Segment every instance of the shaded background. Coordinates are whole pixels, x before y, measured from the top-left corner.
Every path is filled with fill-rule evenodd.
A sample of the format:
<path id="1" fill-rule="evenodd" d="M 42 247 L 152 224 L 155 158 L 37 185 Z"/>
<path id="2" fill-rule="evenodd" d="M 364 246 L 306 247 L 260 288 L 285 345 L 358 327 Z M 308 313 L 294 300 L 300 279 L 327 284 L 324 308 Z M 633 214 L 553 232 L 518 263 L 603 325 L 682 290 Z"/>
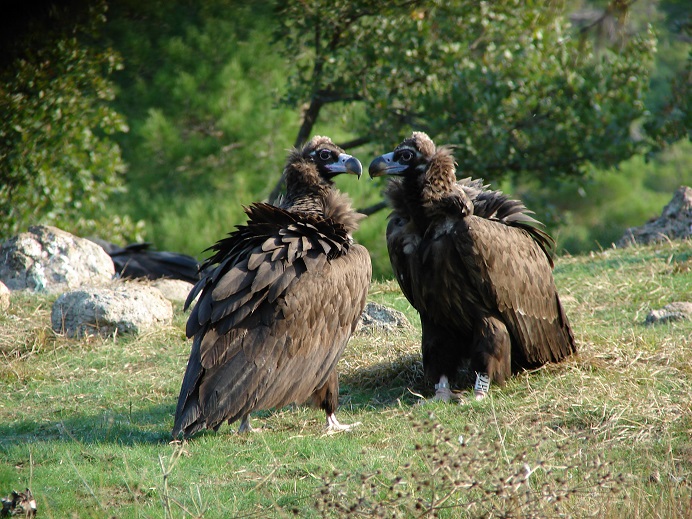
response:
<path id="1" fill-rule="evenodd" d="M 38 223 L 53 224 L 81 236 L 98 236 L 121 244 L 146 239 L 159 248 L 203 257 L 202 251 L 244 220 L 241 205 L 276 196 L 287 150 L 315 134 L 327 134 L 367 165 L 373 157 L 390 149 L 413 129 L 426 131 L 439 143 L 455 144 L 460 176 L 475 176 L 524 200 L 557 238 L 559 251 L 574 254 L 609 246 L 628 228 L 658 215 L 679 185 L 692 183 L 692 148 L 689 142 L 690 8 L 682 1 L 491 2 L 396 1 L 383 7 L 379 1 L 260 1 L 251 3 L 230 0 L 137 2 L 127 1 L 5 2 L 0 41 L 0 240 Z M 384 238 L 387 210 L 375 211 L 355 237 L 370 249 L 377 278 L 390 276 Z M 337 179 L 361 209 L 379 207 L 382 184 L 364 179 Z"/>

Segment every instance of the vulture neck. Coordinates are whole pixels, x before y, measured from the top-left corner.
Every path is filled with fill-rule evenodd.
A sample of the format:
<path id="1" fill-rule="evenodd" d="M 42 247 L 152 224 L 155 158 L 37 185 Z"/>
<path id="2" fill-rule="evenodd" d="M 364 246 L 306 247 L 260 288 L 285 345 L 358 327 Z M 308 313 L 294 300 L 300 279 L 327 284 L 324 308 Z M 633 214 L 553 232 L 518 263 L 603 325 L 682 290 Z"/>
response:
<path id="1" fill-rule="evenodd" d="M 332 182 L 321 178 L 314 164 L 304 161 L 290 164 L 285 170 L 285 174 L 287 190 L 280 205 L 280 207 L 292 212 L 299 212 L 315 214 L 320 216 L 324 216 L 325 210 L 324 200 L 332 188 Z"/>
<path id="2" fill-rule="evenodd" d="M 405 177 L 401 183 L 401 190 L 397 193 L 392 193 L 392 201 L 395 208 L 400 207 L 409 214 L 411 220 L 420 233 L 424 233 L 430 222 L 428 217 L 424 209 L 421 196 L 424 188 L 424 176 L 418 175 L 413 177 Z M 400 199 L 398 195 L 403 195 Z"/>
<path id="3" fill-rule="evenodd" d="M 302 162 L 295 164 L 291 164 L 286 170 L 286 179 L 287 191 L 279 207 L 294 213 L 307 213 L 331 220 L 344 227 L 349 235 L 358 228 L 358 223 L 366 216 L 355 211 L 352 207 L 350 199 L 335 188 L 333 182 L 324 179 L 319 175 L 313 163 Z"/>
<path id="4" fill-rule="evenodd" d="M 423 184 L 421 192 L 421 200 L 424 205 L 438 202 L 451 194 L 455 191 L 456 178 L 456 174 L 454 158 L 449 148 L 440 147 L 430 160 L 424 175 Z"/>
<path id="5" fill-rule="evenodd" d="M 434 221 L 451 216 L 466 216 L 473 213 L 473 206 L 466 195 L 456 184 L 456 174 L 454 158 L 449 148 L 440 147 L 430 160 L 424 174 L 413 177 L 405 177 L 404 186 L 407 206 L 411 209 L 411 216 L 416 226 L 423 232 Z"/>

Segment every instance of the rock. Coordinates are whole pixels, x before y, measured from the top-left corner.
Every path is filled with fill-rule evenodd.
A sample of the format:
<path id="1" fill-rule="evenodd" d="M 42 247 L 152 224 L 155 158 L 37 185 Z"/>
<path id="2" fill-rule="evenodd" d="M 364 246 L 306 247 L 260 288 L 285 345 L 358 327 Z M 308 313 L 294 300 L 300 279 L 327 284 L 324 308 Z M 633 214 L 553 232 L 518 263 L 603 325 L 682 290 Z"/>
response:
<path id="1" fill-rule="evenodd" d="M 675 239 L 680 240 L 692 237 L 692 187 L 681 186 L 675 193 L 671 201 L 665 206 L 660 217 L 651 221 L 640 227 L 629 228 L 617 243 L 616 247 L 625 247 L 635 244 L 646 244 L 666 241 Z"/>
<path id="2" fill-rule="evenodd" d="M 0 280 L 4 282 L 10 290 L 22 290 L 26 289 L 43 292 L 57 293 L 87 285 L 93 285 L 110 281 L 114 275 L 113 261 L 102 248 L 88 240 L 80 238 L 54 227 L 46 226 L 32 226 L 27 233 L 22 233 L 5 241 L 0 247 Z"/>
<path id="3" fill-rule="evenodd" d="M 52 327 L 54 331 L 65 334 L 69 337 L 78 337 L 93 335 L 109 336 L 115 333 L 142 333 L 171 322 L 173 314 L 171 303 L 155 287 L 136 283 L 118 283 L 109 288 L 91 288 L 62 294 L 54 303 L 51 316 Z"/>
<path id="4" fill-rule="evenodd" d="M 182 280 L 174 279 L 157 279 L 150 284 L 158 289 L 159 289 L 166 299 L 175 302 L 185 302 L 190 292 L 194 286 L 193 284 Z"/>
<path id="5" fill-rule="evenodd" d="M 362 314 L 357 328 L 357 332 L 371 332 L 377 330 L 381 331 L 392 332 L 398 329 L 411 329 L 411 325 L 405 315 L 399 311 L 376 303 L 368 302 Z"/>
<path id="6" fill-rule="evenodd" d="M 673 302 L 658 310 L 652 310 L 647 316 L 645 322 L 647 324 L 655 324 L 681 320 L 688 320 L 692 319 L 692 302 Z"/>
<path id="7" fill-rule="evenodd" d="M 0 282 L 0 311 L 4 311 L 8 309 L 10 305 L 10 291 L 4 283 Z"/>

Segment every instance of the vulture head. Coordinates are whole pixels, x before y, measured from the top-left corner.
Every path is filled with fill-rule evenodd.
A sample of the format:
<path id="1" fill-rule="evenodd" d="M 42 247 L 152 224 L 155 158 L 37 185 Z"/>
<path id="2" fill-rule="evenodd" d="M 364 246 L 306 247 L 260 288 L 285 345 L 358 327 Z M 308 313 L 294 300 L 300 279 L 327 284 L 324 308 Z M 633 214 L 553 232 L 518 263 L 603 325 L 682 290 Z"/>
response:
<path id="1" fill-rule="evenodd" d="M 452 201 L 454 206 L 460 206 L 466 214 L 472 214 L 473 206 L 465 193 L 458 189 L 456 182 L 456 164 L 450 147 L 446 146 L 436 147 L 428 135 L 422 132 L 413 132 L 411 136 L 402 141 L 392 152 L 379 156 L 372 161 L 369 167 L 369 173 L 371 178 L 382 176 L 394 176 L 401 177 L 404 190 L 410 204 L 415 200 L 417 205 Z M 393 194 L 391 189 L 389 195 Z"/>
<path id="2" fill-rule="evenodd" d="M 403 177 L 405 183 L 415 184 L 424 191 L 428 191 L 430 195 L 442 196 L 453 191 L 456 180 L 456 171 L 454 158 L 450 148 L 446 146 L 436 147 L 428 135 L 422 132 L 413 132 L 411 137 L 407 138 L 391 152 L 380 156 L 373 160 L 369 167 L 369 173 L 372 179 L 379 176 L 396 176 Z"/>
<path id="3" fill-rule="evenodd" d="M 334 187 L 333 177 L 343 173 L 357 175 L 360 179 L 362 167 L 358 159 L 346 153 L 327 137 L 315 136 L 301 148 L 294 149 L 289 155 L 284 171 L 287 189 L 278 206 L 292 212 L 306 212 L 344 221 L 350 230 L 357 228 L 357 222 L 363 216 L 352 211 L 349 200 L 345 198 Z"/>
<path id="4" fill-rule="evenodd" d="M 432 140 L 424 132 L 413 132 L 413 134 L 396 147 L 394 151 L 380 156 L 373 160 L 369 167 L 369 173 L 372 178 L 388 175 L 397 176 L 408 178 L 415 178 L 425 173 L 429 163 L 436 154 L 436 148 Z"/>
<path id="5" fill-rule="evenodd" d="M 287 185 L 316 184 L 332 186 L 334 177 L 342 173 L 355 174 L 360 178 L 362 171 L 362 166 L 358 159 L 346 153 L 339 147 L 332 142 L 330 138 L 321 136 L 315 136 L 301 148 L 295 150 L 289 155 L 285 170 Z"/>

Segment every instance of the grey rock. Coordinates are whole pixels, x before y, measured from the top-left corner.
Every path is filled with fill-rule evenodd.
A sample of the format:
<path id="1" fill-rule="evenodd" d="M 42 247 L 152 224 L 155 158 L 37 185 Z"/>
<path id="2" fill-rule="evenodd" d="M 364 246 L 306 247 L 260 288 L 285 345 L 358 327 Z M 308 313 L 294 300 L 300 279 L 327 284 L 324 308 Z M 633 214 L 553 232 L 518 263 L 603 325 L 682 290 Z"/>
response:
<path id="1" fill-rule="evenodd" d="M 27 233 L 22 233 L 7 240 L 0 246 L 0 278 L 10 290 L 23 290 L 27 289 L 39 292 L 59 293 L 86 285 L 94 285 L 107 282 L 113 278 L 115 272 L 113 262 L 106 252 L 96 244 L 56 228 L 48 226 L 32 226 Z"/>
<path id="2" fill-rule="evenodd" d="M 4 311 L 8 309 L 10 305 L 10 295 L 11 295 L 10 291 L 4 283 L 0 282 L 0 311 Z"/>
<path id="3" fill-rule="evenodd" d="M 364 309 L 358 326 L 356 331 L 360 333 L 366 332 L 379 331 L 392 332 L 398 330 L 410 330 L 412 327 L 405 315 L 400 311 L 375 303 L 369 302 Z"/>
<path id="4" fill-rule="evenodd" d="M 675 193 L 672 199 L 664 208 L 660 217 L 652 220 L 640 227 L 628 228 L 622 238 L 615 245 L 622 248 L 635 244 L 646 244 L 662 242 L 672 240 L 680 240 L 692 238 L 692 187 L 681 186 Z"/>
<path id="5" fill-rule="evenodd" d="M 191 290 L 194 286 L 193 284 L 182 280 L 174 279 L 167 279 L 163 278 L 161 279 L 157 279 L 150 284 L 158 289 L 159 289 L 166 299 L 175 302 L 185 302 Z"/>
<path id="6" fill-rule="evenodd" d="M 673 302 L 658 310 L 652 310 L 647 316 L 645 320 L 646 324 L 654 324 L 682 320 L 688 320 L 692 319 L 692 302 Z"/>
<path id="7" fill-rule="evenodd" d="M 154 287 L 137 283 L 117 283 L 108 288 L 92 288 L 64 293 L 54 303 L 51 316 L 52 328 L 58 333 L 63 333 L 69 337 L 80 337 L 94 335 L 107 336 L 126 333 L 140 334 L 170 323 L 173 315 L 171 303 Z"/>

